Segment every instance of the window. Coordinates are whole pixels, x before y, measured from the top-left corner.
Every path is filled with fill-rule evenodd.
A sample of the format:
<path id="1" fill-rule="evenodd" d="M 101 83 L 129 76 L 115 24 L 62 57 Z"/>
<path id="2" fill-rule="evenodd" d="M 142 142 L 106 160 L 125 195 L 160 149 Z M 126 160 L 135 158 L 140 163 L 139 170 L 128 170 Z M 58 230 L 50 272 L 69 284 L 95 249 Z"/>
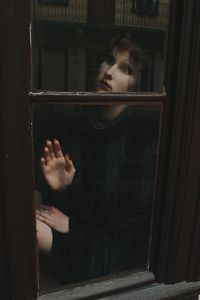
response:
<path id="1" fill-rule="evenodd" d="M 143 15 L 154 16 L 158 14 L 158 10 L 159 2 L 158 0 L 133 0 L 133 6 L 132 10 L 134 14 L 135 13 L 139 15 Z"/>
<path id="2" fill-rule="evenodd" d="M 164 117 L 163 143 L 161 147 L 157 191 L 156 196 L 153 232 L 151 243 L 150 270 L 152 270 L 158 282 L 172 283 L 186 280 L 191 281 L 199 279 L 199 194 L 200 147 L 199 142 L 199 122 L 200 118 L 199 99 L 200 95 L 199 84 L 199 36 L 198 32 L 199 8 L 196 1 L 171 1 L 169 34 L 167 43 L 166 78 L 167 98 L 163 106 L 168 108 Z M 3 30 L 1 45 L 1 69 L 3 76 L 1 76 L 1 95 L 0 110 L 1 118 L 0 135 L 1 139 L 0 160 L 0 171 L 2 176 L 1 205 L 1 256 L 3 277 L 1 292 L 3 299 L 21 299 L 28 300 L 37 298 L 37 267 L 35 229 L 35 208 L 33 198 L 33 188 L 32 126 L 30 113 L 33 104 L 56 103 L 76 103 L 90 102 L 94 98 L 103 103 L 106 96 L 111 100 L 116 99 L 116 95 L 90 95 L 79 93 L 59 93 L 31 90 L 30 86 L 29 41 L 29 9 L 27 0 L 22 9 L 17 0 L 3 2 L 2 9 L 2 22 L 8 25 Z M 105 280 L 94 286 L 89 284 L 83 287 L 91 298 L 92 286 L 95 291 L 92 295 L 93 299 L 99 292 L 101 297 L 112 296 L 116 299 L 127 295 L 132 298 L 145 290 L 148 296 L 150 292 L 157 290 L 160 298 L 166 298 L 166 291 L 162 297 L 163 285 L 150 285 L 155 280 L 148 272 L 135 274 L 136 276 L 115 277 L 118 287 L 112 285 L 113 289 L 109 290 L 110 281 Z M 170 286 L 167 295 L 180 299 L 196 297 L 199 293 L 199 284 L 187 283 L 178 284 L 178 293 L 172 294 L 172 290 L 176 289 L 177 285 Z M 163 94 L 148 95 L 148 101 L 162 100 Z M 51 297 L 66 296 L 66 290 L 52 295 L 44 295 L 43 300 Z M 69 292 L 79 298 L 77 288 L 73 287 Z M 143 93 L 135 96 L 140 103 L 145 99 Z M 128 103 L 132 102 L 129 95 L 122 96 Z M 78 287 L 79 291 L 83 289 Z"/>
<path id="3" fill-rule="evenodd" d="M 68 93 L 62 103 L 40 103 L 33 101 L 33 132 L 35 164 L 35 187 L 38 198 L 43 204 L 37 204 L 37 234 L 40 253 L 43 249 L 44 227 L 52 235 L 53 249 L 48 256 L 40 255 L 40 268 L 42 275 L 40 285 L 42 294 L 44 290 L 44 280 L 50 287 L 50 279 L 57 281 L 58 285 L 74 283 L 115 274 L 125 271 L 145 270 L 147 266 L 153 202 L 153 191 L 156 184 L 156 168 L 158 168 L 158 155 L 161 139 L 163 109 L 166 96 L 162 93 L 163 83 L 161 72 L 163 65 L 163 59 L 165 28 L 158 36 L 156 29 L 152 31 L 147 23 L 145 35 L 141 28 L 135 28 L 130 8 L 130 1 L 118 2 L 99 1 L 88 1 L 88 7 L 83 7 L 81 2 L 74 2 L 69 16 L 66 9 L 58 10 L 42 10 L 46 18 L 42 23 L 38 17 L 41 12 L 35 5 L 33 34 L 34 81 L 34 88 L 53 90 L 62 96 L 63 87 L 59 89 L 68 78 L 67 92 L 79 92 L 86 97 L 80 105 L 72 93 L 72 104 L 67 103 Z M 71 176 L 69 181 L 61 193 L 47 180 L 45 169 L 60 160 L 51 161 L 47 159 L 47 151 L 56 157 L 57 146 L 71 157 L 72 172 L 64 174 Z M 64 229 L 49 227 L 44 218 L 53 211 L 62 218 L 67 227 Z M 59 52 L 67 47 L 67 64 L 61 63 Z M 88 12 L 87 23 L 80 19 L 75 24 L 73 19 Z M 137 92 L 144 92 L 144 98 L 140 106 L 137 102 Z M 105 12 L 113 15 L 113 23 L 105 22 L 107 16 Z M 159 97 L 146 93 L 157 90 Z M 44 166 L 41 173 L 40 166 L 41 156 Z M 39 87 L 36 77 L 42 79 Z M 103 106 L 101 98 L 106 102 Z M 127 97 L 131 100 L 128 104 Z M 65 79 L 64 69 L 67 75 Z M 67 224 L 69 220 L 69 230 Z"/>

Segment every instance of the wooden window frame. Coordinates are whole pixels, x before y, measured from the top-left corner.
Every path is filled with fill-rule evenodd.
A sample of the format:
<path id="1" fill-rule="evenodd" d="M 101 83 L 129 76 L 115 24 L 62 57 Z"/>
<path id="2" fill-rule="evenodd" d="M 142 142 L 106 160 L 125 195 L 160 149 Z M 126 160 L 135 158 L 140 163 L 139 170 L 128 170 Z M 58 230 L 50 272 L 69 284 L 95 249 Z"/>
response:
<path id="1" fill-rule="evenodd" d="M 200 119 L 200 50 L 199 18 L 200 6 L 197 0 L 172 0 L 170 7 L 169 27 L 167 40 L 166 71 L 166 95 L 146 94 L 128 94 L 122 99 L 129 103 L 133 101 L 156 101 L 165 99 L 164 127 L 162 133 L 162 143 L 160 151 L 158 175 L 158 182 L 156 194 L 150 265 L 150 269 L 153 273 L 152 278 L 149 272 L 137 273 L 135 284 L 126 286 L 127 280 L 119 291 L 114 284 L 113 289 L 107 293 L 117 299 L 118 292 L 133 292 L 139 287 L 150 285 L 153 281 L 168 283 L 174 283 L 186 280 L 191 281 L 199 280 L 200 274 L 200 240 L 199 236 L 200 222 L 199 188 L 200 176 L 200 141 L 199 137 Z M 0 231 L 1 251 L 0 249 L 1 272 L 1 295 L 3 300 L 31 300 L 37 299 L 37 264 L 35 229 L 35 223 L 33 193 L 34 184 L 33 175 L 34 170 L 33 165 L 32 130 L 31 110 L 32 103 L 43 103 L 51 101 L 67 102 L 74 100 L 78 102 L 96 100 L 102 102 L 116 100 L 116 95 L 102 95 L 82 93 L 66 93 L 30 92 L 30 76 L 31 72 L 30 55 L 30 15 L 29 2 L 25 0 L 7 0 L 1 6 L 1 58 L 0 67 L 1 71 L 0 124 L 0 138 L 1 142 L 0 155 L 1 192 Z M 183 299 L 195 299 L 200 290 L 200 284 L 197 283 L 186 288 Z M 46 295 L 42 299 L 60 299 Z M 72 287 L 73 293 L 78 293 L 79 288 Z M 94 287 L 94 292 L 90 299 L 99 293 Z M 90 283 L 91 288 L 97 283 Z"/>

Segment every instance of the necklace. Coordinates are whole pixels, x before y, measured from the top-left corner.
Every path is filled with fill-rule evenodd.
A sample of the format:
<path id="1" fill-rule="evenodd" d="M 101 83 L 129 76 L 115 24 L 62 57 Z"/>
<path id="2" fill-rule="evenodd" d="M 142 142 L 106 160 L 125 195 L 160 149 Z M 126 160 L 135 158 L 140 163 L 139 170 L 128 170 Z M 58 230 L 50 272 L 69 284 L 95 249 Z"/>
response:
<path id="1" fill-rule="evenodd" d="M 113 120 L 106 122 L 102 124 L 101 125 L 98 121 L 94 121 L 93 125 L 94 129 L 99 130 L 103 130 L 109 127 L 110 127 L 115 124 L 119 122 L 123 117 L 123 115 L 121 115 L 121 116 Z"/>

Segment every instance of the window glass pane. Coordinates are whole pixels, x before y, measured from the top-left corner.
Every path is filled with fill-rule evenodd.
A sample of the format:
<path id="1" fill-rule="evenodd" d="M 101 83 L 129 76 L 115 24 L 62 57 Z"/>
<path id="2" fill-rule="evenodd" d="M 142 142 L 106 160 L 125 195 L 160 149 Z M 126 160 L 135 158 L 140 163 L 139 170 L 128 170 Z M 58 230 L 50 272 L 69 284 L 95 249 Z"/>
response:
<path id="1" fill-rule="evenodd" d="M 115 51 L 115 60 L 107 64 L 107 70 L 116 65 L 117 68 L 113 68 L 113 77 L 116 77 L 118 73 L 123 72 L 119 65 L 120 57 L 117 56 L 116 52 L 127 52 L 127 56 L 123 57 L 130 62 L 135 78 L 134 83 L 131 83 L 125 92 L 140 91 L 153 92 L 151 91 L 163 92 L 164 60 L 164 53 L 165 39 L 168 23 L 168 0 L 150 0 L 146 1 L 136 0 L 88 0 L 48 1 L 32 0 L 32 20 L 33 70 L 32 87 L 35 89 L 45 89 L 59 91 L 99 91 L 94 83 L 98 73 L 101 63 L 106 61 L 108 53 Z M 109 82 L 110 88 L 103 86 L 103 92 L 124 92 L 121 87 L 113 87 L 111 80 L 106 77 L 104 68 L 102 76 L 103 80 L 105 79 Z M 119 42 L 120 36 L 128 39 L 129 43 L 124 44 Z M 47 54 L 51 50 L 51 55 Z"/>
<path id="2" fill-rule="evenodd" d="M 40 61 L 44 62 L 40 65 L 40 80 L 41 86 L 38 88 L 46 90 L 52 89 L 55 90 L 65 90 L 67 87 L 67 80 L 65 80 L 66 73 L 67 67 L 66 63 L 67 57 L 67 51 L 62 49 L 62 50 L 51 49 L 45 48 L 47 49 L 43 48 L 41 50 L 40 56 L 41 54 Z"/>
<path id="3" fill-rule="evenodd" d="M 35 177 L 35 196 L 37 207 L 37 238 L 40 252 L 41 288 L 50 288 L 64 284 L 74 283 L 105 276 L 129 270 L 141 270 L 146 268 L 149 243 L 153 194 L 155 182 L 157 151 L 159 144 L 160 105 L 135 105 L 93 105 L 39 104 L 34 106 L 34 117 L 33 121 L 34 129 Z"/>

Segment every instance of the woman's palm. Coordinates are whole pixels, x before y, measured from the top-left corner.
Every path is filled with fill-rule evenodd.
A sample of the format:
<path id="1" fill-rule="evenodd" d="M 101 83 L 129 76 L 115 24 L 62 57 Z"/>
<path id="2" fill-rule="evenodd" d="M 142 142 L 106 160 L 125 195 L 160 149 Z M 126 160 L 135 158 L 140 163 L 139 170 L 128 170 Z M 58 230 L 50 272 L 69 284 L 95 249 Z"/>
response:
<path id="1" fill-rule="evenodd" d="M 73 163 L 69 158 L 68 155 L 63 155 L 60 145 L 59 141 L 55 140 L 52 145 L 52 141 L 47 141 L 46 145 L 44 149 L 44 157 L 41 158 L 41 166 L 43 174 L 47 182 L 52 189 L 57 191 L 62 190 L 71 184 L 75 173 L 75 169 Z"/>

